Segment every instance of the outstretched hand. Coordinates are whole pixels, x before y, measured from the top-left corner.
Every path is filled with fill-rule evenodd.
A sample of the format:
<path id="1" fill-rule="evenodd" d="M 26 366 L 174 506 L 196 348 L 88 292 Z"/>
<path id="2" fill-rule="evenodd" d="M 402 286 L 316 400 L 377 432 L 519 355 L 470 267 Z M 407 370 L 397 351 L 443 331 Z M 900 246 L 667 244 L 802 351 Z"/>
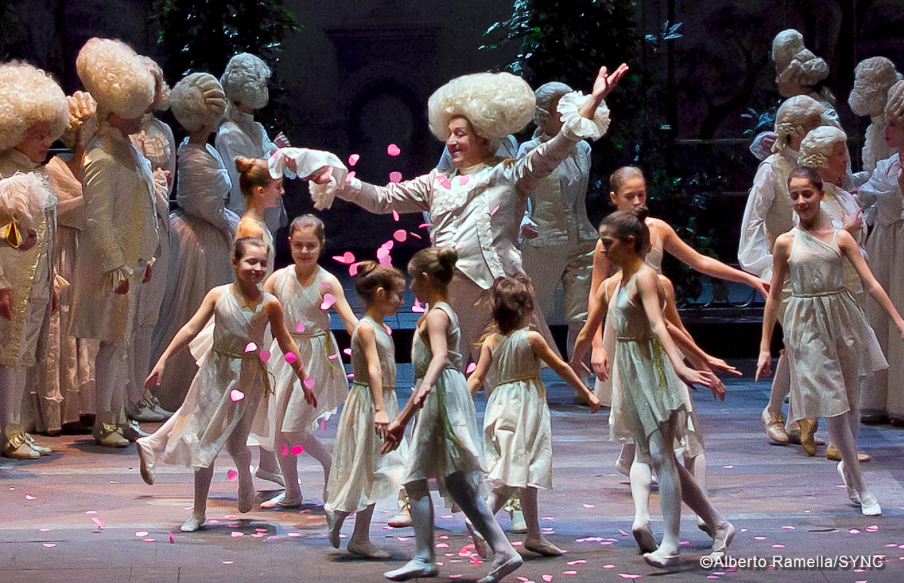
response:
<path id="1" fill-rule="evenodd" d="M 593 96 L 599 99 L 605 98 L 608 94 L 619 82 L 629 69 L 628 65 L 623 63 L 610 75 L 606 66 L 601 67 L 594 82 L 593 89 Z"/>

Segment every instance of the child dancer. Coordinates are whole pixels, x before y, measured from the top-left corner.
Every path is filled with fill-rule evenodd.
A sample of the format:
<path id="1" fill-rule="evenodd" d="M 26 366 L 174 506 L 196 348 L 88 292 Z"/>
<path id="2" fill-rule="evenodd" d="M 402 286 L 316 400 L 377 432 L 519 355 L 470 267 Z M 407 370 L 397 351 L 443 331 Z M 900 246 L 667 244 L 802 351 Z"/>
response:
<path id="1" fill-rule="evenodd" d="M 329 540 L 334 548 L 339 548 L 341 526 L 349 514 L 357 512 L 355 527 L 347 548 L 352 554 L 371 559 L 388 559 L 390 554 L 369 542 L 369 531 L 375 502 L 398 491 L 404 472 L 407 447 L 404 442 L 399 450 L 381 455 L 382 440 L 392 418 L 396 417 L 399 411 L 395 388 L 396 368 L 393 342 L 383 323 L 383 318 L 396 314 L 401 302 L 406 280 L 399 270 L 370 261 L 360 262 L 355 283 L 356 291 L 366 304 L 366 311 L 353 332 L 351 342 L 352 351 L 351 362 L 354 379 L 340 417 L 332 455 L 332 466 L 327 487 L 327 499 L 324 508 L 329 528 Z"/>
<path id="2" fill-rule="evenodd" d="M 207 295 L 197 313 L 178 333 L 148 376 L 145 385 L 151 387 L 159 382 L 169 358 L 184 348 L 201 333 L 213 315 L 213 323 L 192 347 L 198 358 L 199 369 L 182 406 L 156 433 L 138 441 L 142 477 L 150 485 L 158 454 L 166 463 L 190 466 L 195 470 L 194 511 L 180 529 L 185 532 L 197 531 L 205 521 L 207 498 L 217 455 L 224 446 L 236 464 L 239 484 L 238 509 L 243 513 L 251 510 L 254 499 L 253 479 L 250 472 L 251 454 L 246 444 L 251 425 L 261 399 L 271 386 L 260 352 L 268 323 L 284 354 L 296 356 L 290 363 L 296 375 L 303 381 L 306 375 L 296 345 L 286 329 L 280 304 L 274 297 L 258 288 L 267 269 L 268 248 L 257 238 L 243 238 L 236 241 L 233 259 L 237 282 L 213 288 Z M 316 407 L 316 396 L 302 384 L 307 402 Z"/>
<path id="3" fill-rule="evenodd" d="M 246 201 L 246 209 L 238 224 L 236 232 L 236 238 L 251 237 L 261 239 L 268 248 L 268 257 L 266 278 L 272 274 L 274 267 L 275 251 L 273 236 L 264 219 L 265 210 L 273 208 L 279 208 L 280 200 L 284 193 L 282 178 L 272 178 L 266 159 L 237 157 L 234 162 L 235 167 L 239 175 L 239 184 Z"/>
<path id="4" fill-rule="evenodd" d="M 599 229 L 606 258 L 622 271 L 619 278 L 610 278 L 602 283 L 606 293 L 600 294 L 604 314 L 612 301 L 611 313 L 616 341 L 614 369 L 623 407 L 632 428 L 638 461 L 652 463 L 658 477 L 664 525 L 663 539 L 657 550 L 644 553 L 644 560 L 653 566 L 666 567 L 677 563 L 679 556 L 679 530 L 682 499 L 702 518 L 713 538 L 712 556 L 723 556 L 734 534 L 734 527 L 720 516 L 691 474 L 676 462 L 674 444 L 679 417 L 689 411 L 689 400 L 680 390 L 682 383 L 718 386 L 712 372 L 698 372 L 688 368 L 669 334 L 661 313 L 658 278 L 655 271 L 644 262 L 644 254 L 650 243 L 650 230 L 646 223 L 646 207 L 640 207 L 632 211 L 617 211 L 606 218 Z M 632 529 L 643 551 L 655 544 L 648 524 L 635 524 Z M 575 359 L 587 349 L 585 336 L 575 348 Z"/>
<path id="5" fill-rule="evenodd" d="M 463 372 L 464 358 L 460 351 L 461 332 L 457 316 L 447 302 L 449 286 L 459 254 L 453 249 L 432 247 L 416 252 L 408 266 L 412 289 L 419 301 L 429 306 L 429 310 L 418 322 L 412 346 L 412 360 L 415 370 L 415 390 L 401 414 L 390 426 L 383 451 L 394 449 L 403 439 L 406 425 L 419 409 L 404 481 L 409 497 L 417 549 L 414 558 L 401 568 L 384 573 L 391 580 L 402 581 L 417 577 L 434 577 L 439 572 L 435 563 L 433 507 L 428 485 L 428 478 L 436 478 L 442 491 L 457 504 L 493 548 L 495 560 L 484 582 L 498 581 L 522 565 L 522 560 L 506 538 L 478 491 L 483 478 L 483 455 L 475 409 Z"/>
<path id="6" fill-rule="evenodd" d="M 519 490 L 522 509 L 528 531 L 523 548 L 547 556 L 560 556 L 563 552 L 540 534 L 538 512 L 538 488 L 550 489 L 552 485 L 552 456 L 550 418 L 545 388 L 540 378 L 539 360 L 547 364 L 590 403 L 592 413 L 600 409 L 600 401 L 583 384 L 578 376 L 550 347 L 540 334 L 527 329 L 533 310 L 533 291 L 526 275 L 514 277 L 501 277 L 494 281 L 491 297 L 492 314 L 499 331 L 486 338 L 482 344 L 478 365 L 468 382 L 472 395 L 480 388 L 490 372 L 496 383 L 487 401 L 484 423 L 484 437 L 488 477 L 495 487 L 487 502 L 492 513 L 498 512 L 510 497 L 514 488 Z M 480 550 L 485 543 L 475 536 L 475 546 Z"/>
<path id="7" fill-rule="evenodd" d="M 791 172 L 788 183 L 792 204 L 800 222 L 795 229 L 777 238 L 774 253 L 773 286 L 767 300 L 756 379 L 771 374 L 771 354 L 769 348 L 780 299 L 780 284 L 789 273 L 793 291 L 782 320 L 786 347 L 792 358 L 792 407 L 803 428 L 803 419 L 823 417 L 827 419 L 831 439 L 839 448 L 842 460 L 837 467 L 852 502 L 860 505 L 863 515 L 876 516 L 882 514 L 877 498 L 869 491 L 862 476 L 856 446 L 860 420 L 860 378 L 887 367 L 881 348 L 859 305 L 843 284 L 844 260 L 851 261 L 871 295 L 883 308 L 903 337 L 904 321 L 867 266 L 852 236 L 846 231 L 836 229 L 820 206 L 825 193 L 822 180 L 816 170 L 802 167 Z"/>
<path id="8" fill-rule="evenodd" d="M 337 278 L 317 264 L 324 242 L 324 223 L 314 215 L 307 214 L 295 219 L 290 226 L 289 242 L 294 264 L 277 271 L 264 283 L 264 291 L 275 295 L 283 305 L 288 329 L 298 345 L 309 379 L 313 380 L 313 389 L 319 405 L 314 409 L 302 401 L 302 389 L 291 367 L 281 356 L 277 341 L 271 348 L 271 369 L 275 378 L 275 392 L 271 399 L 271 438 L 285 479 L 286 491 L 261 504 L 261 508 L 291 508 L 302 503 L 297 474 L 297 455 L 293 452 L 294 446 L 299 445 L 320 463 L 324 472 L 324 501 L 331 467 L 331 450 L 313 435 L 319 420 L 327 418 L 343 404 L 348 392 L 348 383 L 334 336 L 330 330 L 329 312 L 322 307 L 325 296 L 331 295 L 335 302 L 333 306 L 350 334 L 359 323 L 347 301 L 342 287 Z"/>

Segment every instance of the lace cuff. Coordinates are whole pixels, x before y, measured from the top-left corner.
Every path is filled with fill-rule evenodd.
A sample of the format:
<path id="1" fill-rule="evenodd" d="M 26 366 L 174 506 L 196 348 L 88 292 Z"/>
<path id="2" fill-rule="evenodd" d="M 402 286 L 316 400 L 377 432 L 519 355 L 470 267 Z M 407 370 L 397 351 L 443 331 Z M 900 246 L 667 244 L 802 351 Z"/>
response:
<path id="1" fill-rule="evenodd" d="M 344 185 L 345 179 L 348 174 L 348 170 L 338 157 L 328 152 L 303 148 L 288 147 L 279 149 L 270 156 L 268 163 L 271 176 L 277 178 L 284 176 L 290 178 L 311 176 L 318 172 L 321 168 L 328 167 L 332 169 L 332 174 L 329 182 L 324 184 L 309 182 L 310 188 L 310 193 L 316 209 L 320 210 L 330 208 L 336 194 Z M 291 170 L 286 162 L 287 157 L 294 161 L 296 168 L 295 173 Z"/>
<path id="2" fill-rule="evenodd" d="M 563 133 L 568 137 L 574 140 L 590 139 L 596 140 L 606 133 L 610 123 L 609 110 L 604 101 L 597 108 L 592 119 L 585 118 L 579 112 L 580 107 L 584 105 L 592 96 L 577 92 L 572 92 L 562 96 L 559 101 L 557 109 L 561 114 L 563 123 Z"/>
<path id="3" fill-rule="evenodd" d="M 104 273 L 102 283 L 102 289 L 114 292 L 123 282 L 128 281 L 133 274 L 133 270 L 125 265 L 122 266 Z"/>

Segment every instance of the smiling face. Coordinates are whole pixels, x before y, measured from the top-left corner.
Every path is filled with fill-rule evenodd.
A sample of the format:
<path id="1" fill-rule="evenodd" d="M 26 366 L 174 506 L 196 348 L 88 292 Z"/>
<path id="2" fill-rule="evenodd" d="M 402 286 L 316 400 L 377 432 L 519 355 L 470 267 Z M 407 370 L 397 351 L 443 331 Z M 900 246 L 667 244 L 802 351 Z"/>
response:
<path id="1" fill-rule="evenodd" d="M 451 157 L 452 166 L 457 169 L 467 168 L 483 161 L 489 154 L 489 140 L 476 135 L 469 121 L 463 117 L 453 117 L 448 124 L 449 134 L 445 143 Z"/>
<path id="2" fill-rule="evenodd" d="M 789 184 L 789 191 L 793 209 L 800 218 L 802 222 L 809 222 L 815 219 L 820 211 L 820 204 L 824 197 L 824 191 L 817 188 L 809 179 L 801 177 L 793 177 Z"/>
<path id="3" fill-rule="evenodd" d="M 644 177 L 635 175 L 628 178 L 620 185 L 617 192 L 610 192 L 610 198 L 617 210 L 624 211 L 629 211 L 635 208 L 646 204 L 647 197 Z"/>
<path id="4" fill-rule="evenodd" d="M 249 245 L 240 260 L 233 259 L 233 266 L 235 270 L 237 279 L 250 284 L 257 285 L 262 281 L 266 273 L 268 265 L 268 257 L 265 247 L 257 245 Z"/>
<path id="5" fill-rule="evenodd" d="M 885 132 L 885 141 L 890 147 L 899 149 L 904 147 L 904 123 L 900 120 L 889 117 L 887 121 Z"/>
<path id="6" fill-rule="evenodd" d="M 38 121 L 30 126 L 26 132 L 24 139 L 15 148 L 25 155 L 32 161 L 39 164 L 45 161 L 53 141 L 50 136 L 50 124 L 46 121 Z"/>
<path id="7" fill-rule="evenodd" d="M 296 228 L 289 239 L 292 258 L 294 263 L 298 266 L 304 268 L 311 267 L 317 263 L 322 249 L 322 243 L 315 233 L 313 227 L 307 228 Z"/>

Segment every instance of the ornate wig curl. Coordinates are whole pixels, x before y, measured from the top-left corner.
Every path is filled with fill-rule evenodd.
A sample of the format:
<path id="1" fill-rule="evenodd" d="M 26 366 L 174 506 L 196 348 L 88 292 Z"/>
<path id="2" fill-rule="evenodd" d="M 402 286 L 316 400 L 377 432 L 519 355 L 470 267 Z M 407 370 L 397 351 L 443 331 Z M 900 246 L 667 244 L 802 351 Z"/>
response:
<path id="1" fill-rule="evenodd" d="M 773 148 L 773 152 L 778 152 L 789 143 L 791 137 L 806 137 L 804 125 L 812 116 L 821 116 L 825 111 L 825 107 L 813 98 L 801 95 L 787 99 L 779 108 L 776 115 L 775 130 L 777 137 Z"/>
<path id="2" fill-rule="evenodd" d="M 271 69 L 261 58 L 249 53 L 240 53 L 230 59 L 220 80 L 226 96 L 229 101 L 242 103 L 253 109 L 260 109 L 266 106 L 269 100 L 267 83 L 271 75 Z"/>
<path id="3" fill-rule="evenodd" d="M 430 96 L 428 103 L 429 125 L 432 132 L 439 140 L 446 140 L 449 134 L 448 125 L 452 118 L 461 117 L 467 119 L 478 136 L 495 140 L 517 132 L 524 128 L 534 116 L 536 103 L 534 93 L 523 79 L 508 73 L 476 73 L 455 78 L 441 87 Z"/>
<path id="4" fill-rule="evenodd" d="M 54 141 L 61 136 L 69 121 L 69 110 L 65 95 L 59 85 L 44 71 L 26 63 L 13 61 L 0 66 L 0 153 L 14 148 L 23 141 L 29 128 L 37 122 L 46 121 L 50 126 L 49 135 Z"/>
<path id="5" fill-rule="evenodd" d="M 171 95 L 171 105 L 172 111 L 177 120 L 187 132 L 194 132 L 206 127 L 215 127 L 225 112 L 227 104 L 225 94 L 220 83 L 214 76 L 207 73 L 193 73 L 180 80 L 173 89 Z"/>
<path id="6" fill-rule="evenodd" d="M 89 40 L 81 49 L 76 61 L 78 75 L 85 87 L 97 101 L 100 117 L 105 118 L 111 111 L 124 119 L 137 119 L 145 113 L 154 101 L 155 87 L 153 76 L 133 49 L 121 41 L 96 37 Z"/>
<path id="7" fill-rule="evenodd" d="M 837 143 L 846 143 L 847 137 L 844 131 L 833 126 L 820 126 L 810 131 L 802 141 L 801 144 L 798 162 L 800 166 L 818 169 L 828 167 L 828 159 Z"/>

